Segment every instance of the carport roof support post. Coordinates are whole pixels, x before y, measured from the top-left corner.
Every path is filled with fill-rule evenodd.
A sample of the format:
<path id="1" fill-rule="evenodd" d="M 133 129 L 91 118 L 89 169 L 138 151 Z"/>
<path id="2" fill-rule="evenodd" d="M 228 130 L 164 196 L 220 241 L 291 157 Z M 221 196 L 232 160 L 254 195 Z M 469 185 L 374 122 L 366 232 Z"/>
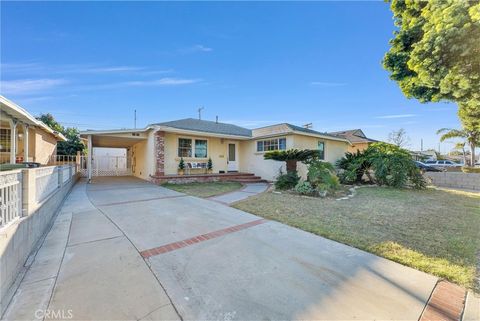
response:
<path id="1" fill-rule="evenodd" d="M 91 182 L 92 174 L 92 158 L 93 154 L 92 141 L 92 135 L 88 135 L 88 141 L 87 148 L 88 146 L 87 159 L 87 176 L 89 184 Z"/>

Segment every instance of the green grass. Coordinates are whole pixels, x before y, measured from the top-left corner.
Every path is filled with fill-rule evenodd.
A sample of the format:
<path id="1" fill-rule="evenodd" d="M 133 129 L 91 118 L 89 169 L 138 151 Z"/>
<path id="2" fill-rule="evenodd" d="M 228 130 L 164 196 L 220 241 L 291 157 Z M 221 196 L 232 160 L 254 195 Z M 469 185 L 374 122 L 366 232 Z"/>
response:
<path id="1" fill-rule="evenodd" d="M 237 208 L 274 220 L 365 250 L 408 266 L 433 274 L 469 288 L 479 290 L 474 280 L 480 252 L 480 194 L 429 189 L 420 191 L 414 190 L 402 190 L 390 188 L 369 187 L 359 189 L 354 199 L 338 201 L 331 199 L 315 199 L 289 194 L 264 193 L 235 204 Z"/>
<path id="2" fill-rule="evenodd" d="M 172 184 L 168 183 L 161 185 L 164 187 L 180 192 L 185 193 L 190 195 L 204 198 L 213 196 L 237 190 L 241 188 L 242 184 L 235 182 L 208 182 L 204 183 L 198 183 L 176 184 Z"/>

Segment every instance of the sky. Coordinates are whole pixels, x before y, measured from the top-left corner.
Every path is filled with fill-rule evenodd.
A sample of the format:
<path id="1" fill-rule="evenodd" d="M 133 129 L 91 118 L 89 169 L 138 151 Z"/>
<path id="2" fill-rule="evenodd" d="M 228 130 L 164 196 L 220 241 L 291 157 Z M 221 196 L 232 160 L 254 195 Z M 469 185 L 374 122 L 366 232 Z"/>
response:
<path id="1" fill-rule="evenodd" d="M 50 112 L 65 126 L 94 129 L 133 128 L 135 109 L 137 113 L 137 128 L 158 122 L 198 116 L 197 108 L 202 107 L 202 119 L 226 122 L 252 128 L 283 122 L 301 125 L 313 122 L 313 129 L 324 132 L 361 128 L 371 139 L 386 140 L 391 131 L 404 128 L 410 138 L 409 148 L 419 150 L 422 138 L 424 149 L 439 148 L 438 128 L 459 128 L 456 105 L 448 103 L 423 104 L 405 98 L 396 83 L 390 80 L 381 63 L 395 29 L 388 4 L 382 2 L 89 2 L 9 2 L 1 1 L 1 93 L 35 115 Z M 454 146 L 452 141 L 440 144 L 441 152 L 450 151 Z"/>

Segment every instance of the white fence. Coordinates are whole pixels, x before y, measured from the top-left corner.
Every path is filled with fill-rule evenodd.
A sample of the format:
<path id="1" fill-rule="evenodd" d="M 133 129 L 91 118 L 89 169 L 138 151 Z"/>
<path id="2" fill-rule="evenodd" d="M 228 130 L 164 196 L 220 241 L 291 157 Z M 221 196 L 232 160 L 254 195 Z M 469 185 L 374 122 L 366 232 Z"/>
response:
<path id="1" fill-rule="evenodd" d="M 0 210 L 1 216 L 0 227 L 3 227 L 18 218 L 28 214 L 36 209 L 41 203 L 45 201 L 59 189 L 73 179 L 76 173 L 76 165 L 64 165 L 62 166 L 52 166 L 0 172 Z"/>
<path id="2" fill-rule="evenodd" d="M 127 176 L 132 175 L 131 162 L 129 157 L 123 156 L 93 156 L 92 159 L 92 176 Z M 83 178 L 88 176 L 87 168 L 87 156 L 81 156 L 79 164 L 79 171 Z"/>
<path id="3" fill-rule="evenodd" d="M 22 170 L 15 170 L 14 171 L 0 172 L 0 227 L 5 225 L 9 223 L 18 217 L 22 216 Z"/>

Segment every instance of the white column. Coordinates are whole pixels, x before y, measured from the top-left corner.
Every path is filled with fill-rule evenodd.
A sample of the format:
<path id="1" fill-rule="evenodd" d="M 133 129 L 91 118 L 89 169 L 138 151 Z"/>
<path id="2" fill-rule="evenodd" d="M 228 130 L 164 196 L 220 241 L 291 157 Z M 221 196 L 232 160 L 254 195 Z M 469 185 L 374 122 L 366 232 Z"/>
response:
<path id="1" fill-rule="evenodd" d="M 17 120 L 15 119 L 10 118 L 9 121 L 11 130 L 11 134 L 10 139 L 11 139 L 10 144 L 10 162 L 11 164 L 15 164 L 16 160 L 17 144 Z"/>
<path id="2" fill-rule="evenodd" d="M 24 161 L 26 162 L 30 161 L 28 160 L 29 156 L 29 126 L 28 124 L 24 124 L 23 129 L 24 127 Z"/>
<path id="3" fill-rule="evenodd" d="M 90 135 L 88 135 L 87 154 L 87 177 L 89 184 L 92 178 L 92 159 L 93 155 L 92 140 L 92 136 Z"/>

